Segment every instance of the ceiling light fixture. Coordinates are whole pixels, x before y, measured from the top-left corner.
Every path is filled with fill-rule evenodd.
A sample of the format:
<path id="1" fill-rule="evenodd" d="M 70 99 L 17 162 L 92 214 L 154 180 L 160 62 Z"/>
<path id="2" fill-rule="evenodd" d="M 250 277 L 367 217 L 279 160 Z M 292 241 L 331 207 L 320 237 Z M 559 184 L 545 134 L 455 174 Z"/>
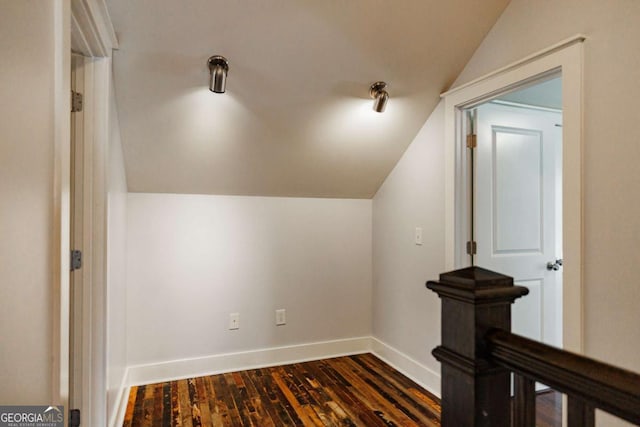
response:
<path id="1" fill-rule="evenodd" d="M 389 98 L 389 93 L 385 90 L 387 83 L 379 81 L 371 85 L 370 90 L 370 95 L 374 100 L 373 110 L 380 113 L 384 112 L 387 103 Z"/>
<path id="2" fill-rule="evenodd" d="M 218 55 L 213 55 L 208 60 L 208 65 L 210 72 L 210 91 L 217 93 L 225 93 L 226 87 L 226 83 L 227 75 L 229 68 L 227 59 L 222 56 Z"/>

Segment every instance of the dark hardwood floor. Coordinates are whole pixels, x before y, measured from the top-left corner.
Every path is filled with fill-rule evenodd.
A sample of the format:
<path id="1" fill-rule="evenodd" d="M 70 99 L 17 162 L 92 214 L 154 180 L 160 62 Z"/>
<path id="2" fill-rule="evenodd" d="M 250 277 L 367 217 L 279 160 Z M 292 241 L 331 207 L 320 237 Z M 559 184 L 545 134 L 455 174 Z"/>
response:
<path id="1" fill-rule="evenodd" d="M 132 387 L 123 427 L 154 427 L 179 426 L 183 427 L 236 426 L 240 427 L 299 426 L 363 426 L 367 427 L 412 426 L 439 426 L 440 410 L 439 399 L 371 354 L 364 354 L 310 362 L 252 370 Z M 538 426 L 557 426 L 558 419 L 556 394 L 547 393 L 538 397 Z"/>

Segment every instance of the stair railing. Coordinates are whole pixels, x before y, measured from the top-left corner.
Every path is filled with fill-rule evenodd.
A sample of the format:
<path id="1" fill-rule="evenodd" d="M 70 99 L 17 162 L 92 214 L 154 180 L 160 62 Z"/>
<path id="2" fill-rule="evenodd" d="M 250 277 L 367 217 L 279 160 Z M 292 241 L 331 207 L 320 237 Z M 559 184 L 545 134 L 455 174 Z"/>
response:
<path id="1" fill-rule="evenodd" d="M 441 274 L 439 281 L 428 281 L 427 287 L 437 293 L 442 300 L 441 321 L 442 344 L 431 352 L 441 364 L 441 397 L 442 415 L 441 422 L 443 427 L 535 427 L 536 399 L 535 383 L 539 382 L 567 395 L 567 423 L 569 427 L 590 427 L 595 425 L 595 408 L 600 409 L 640 426 L 640 375 L 579 355 L 555 348 L 511 333 L 511 306 L 516 299 L 529 293 L 527 288 L 513 285 L 513 278 L 478 267 L 471 267 Z M 513 397 L 511 391 L 511 376 L 514 372 Z"/>

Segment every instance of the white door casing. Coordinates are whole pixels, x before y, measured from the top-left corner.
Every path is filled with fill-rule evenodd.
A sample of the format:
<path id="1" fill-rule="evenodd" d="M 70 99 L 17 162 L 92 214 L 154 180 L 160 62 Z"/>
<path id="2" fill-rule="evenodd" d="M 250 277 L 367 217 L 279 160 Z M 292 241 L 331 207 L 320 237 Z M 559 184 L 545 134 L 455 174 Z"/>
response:
<path id="1" fill-rule="evenodd" d="M 465 244 L 468 237 L 467 225 L 469 208 L 464 139 L 464 110 L 481 104 L 503 93 L 553 74 L 561 73 L 562 85 L 563 136 L 562 155 L 562 216 L 563 266 L 562 315 L 563 319 L 562 348 L 579 353 L 583 353 L 582 236 L 582 114 L 583 108 L 582 89 L 583 43 L 586 38 L 582 35 L 576 35 L 477 79 L 452 89 L 441 95 L 445 103 L 445 260 L 448 271 L 469 265 L 465 250 Z"/>
<path id="2" fill-rule="evenodd" d="M 106 270 L 106 192 L 107 186 L 105 169 L 107 164 L 109 94 L 111 81 L 111 52 L 119 46 L 104 2 L 96 0 L 61 1 L 55 15 L 56 33 L 56 58 L 62 58 L 58 68 L 56 98 L 60 104 L 56 110 L 56 156 L 55 171 L 57 184 L 54 189 L 55 213 L 60 225 L 60 234 L 56 237 L 57 249 L 53 255 L 56 262 L 55 303 L 56 322 L 53 326 L 54 356 L 53 401 L 69 409 L 69 381 L 74 381 L 75 387 L 81 389 L 82 425 L 105 425 L 106 413 L 105 356 L 106 352 L 105 319 Z M 71 51 L 83 55 L 84 80 L 79 91 L 84 93 L 84 117 L 82 129 L 84 144 L 81 161 L 83 169 L 83 205 L 82 214 L 83 268 L 79 272 L 83 280 L 82 307 L 75 312 L 79 317 L 77 328 L 82 337 L 81 348 L 73 351 L 81 351 L 81 372 L 70 378 L 71 355 L 70 351 L 70 291 L 69 286 L 70 214 L 70 82 L 68 70 L 71 64 Z M 109 426 L 116 426 L 114 417 Z"/>
<path id="3" fill-rule="evenodd" d="M 70 270 L 69 287 L 69 396 L 69 409 L 81 409 L 83 405 L 82 395 L 90 390 L 83 390 L 83 362 L 87 335 L 84 328 L 83 315 L 84 300 L 83 281 L 86 269 L 81 269 Z M 84 212 L 84 187 L 85 183 L 84 168 L 85 159 L 84 142 L 84 131 L 85 127 L 83 110 L 71 113 L 70 186 L 70 242 L 72 250 L 83 250 L 85 241 L 86 219 Z M 83 94 L 85 85 L 84 76 L 84 57 L 72 53 L 71 66 L 71 90 Z"/>
<path id="4" fill-rule="evenodd" d="M 512 310 L 512 330 L 517 333 L 554 346 L 562 347 L 562 270 L 547 270 L 546 263 L 563 257 L 556 248 L 556 201 L 561 194 L 556 181 L 561 180 L 556 165 L 557 146 L 562 144 L 561 126 L 562 118 L 561 113 L 487 103 L 477 107 L 477 140 L 475 173 L 475 240 L 477 244 L 476 265 L 514 277 L 515 284 L 526 286 L 530 292 L 528 296 L 517 301 Z"/>

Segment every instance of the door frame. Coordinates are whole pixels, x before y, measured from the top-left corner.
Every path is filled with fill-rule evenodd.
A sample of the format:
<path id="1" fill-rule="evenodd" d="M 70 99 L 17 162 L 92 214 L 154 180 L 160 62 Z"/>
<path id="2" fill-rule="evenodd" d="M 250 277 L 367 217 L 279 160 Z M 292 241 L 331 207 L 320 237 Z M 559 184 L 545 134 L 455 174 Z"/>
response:
<path id="1" fill-rule="evenodd" d="M 583 188 L 582 181 L 583 99 L 582 95 L 583 77 L 583 43 L 587 37 L 577 35 L 468 83 L 441 94 L 445 104 L 445 258 L 447 270 L 467 266 L 467 258 L 465 250 L 468 233 L 469 201 L 467 194 L 467 167 L 463 110 L 481 104 L 504 93 L 533 83 L 554 74 L 561 73 L 562 83 L 563 131 L 563 349 L 583 353 L 583 213 L 582 200 Z"/>
<path id="2" fill-rule="evenodd" d="M 83 347 L 82 385 L 84 396 L 82 418 L 82 425 L 103 425 L 106 421 L 106 317 L 107 181 L 106 170 L 108 159 L 109 121 L 109 96 L 111 88 L 111 52 L 118 45 L 106 6 L 102 0 L 63 0 L 54 7 L 55 91 L 54 185 L 53 190 L 54 234 L 52 254 L 53 264 L 52 295 L 52 402 L 69 410 L 70 328 L 70 297 L 69 293 L 70 241 L 70 72 L 72 51 L 84 55 L 84 84 L 80 90 L 84 96 L 84 176 L 83 180 L 84 194 L 83 231 L 85 241 L 83 251 L 83 286 L 91 291 L 83 295 L 82 319 Z"/>
<path id="3" fill-rule="evenodd" d="M 75 327 L 79 331 L 81 342 L 80 366 L 75 368 L 73 374 L 80 379 L 82 396 L 80 408 L 67 408 L 81 410 L 81 418 L 84 425 L 101 425 L 105 422 L 106 384 L 107 319 L 106 312 L 107 219 L 107 175 L 108 149 L 108 113 L 110 84 L 110 58 L 93 58 L 78 54 L 79 68 L 76 72 L 82 74 L 80 85 L 76 90 L 83 94 L 83 103 L 82 140 L 75 142 L 82 146 L 81 153 L 83 157 L 75 160 L 81 164 L 82 174 L 82 186 L 78 195 L 82 205 L 81 212 L 82 217 L 77 225 L 81 236 L 81 248 L 83 256 L 81 274 L 81 300 L 78 307 L 69 301 L 69 315 L 71 320 L 72 309 L 75 314 Z M 74 359 L 69 353 L 69 363 Z"/>
<path id="4" fill-rule="evenodd" d="M 85 105 L 80 111 L 71 113 L 70 182 L 70 250 L 81 250 L 85 259 L 81 269 L 70 271 L 69 290 L 69 396 L 68 409 L 80 409 L 84 415 L 88 410 L 78 401 L 90 391 L 87 382 L 89 375 L 83 375 L 85 368 L 85 359 L 90 360 L 91 324 L 85 321 L 86 315 L 83 311 L 90 306 L 90 301 L 83 300 L 90 297 L 90 292 L 84 292 L 83 282 L 87 284 L 88 291 L 90 291 L 92 282 L 90 260 L 91 254 L 89 250 L 91 244 L 90 233 L 90 217 L 86 215 L 85 198 L 90 199 L 90 188 L 85 185 L 89 182 L 84 174 L 86 158 L 90 159 L 92 147 L 84 136 L 87 129 L 84 120 L 85 112 L 88 117 L 92 114 Z M 71 90 L 86 95 L 85 80 L 85 63 L 87 58 L 72 52 L 71 59 Z M 88 207 L 90 213 L 91 206 Z"/>

